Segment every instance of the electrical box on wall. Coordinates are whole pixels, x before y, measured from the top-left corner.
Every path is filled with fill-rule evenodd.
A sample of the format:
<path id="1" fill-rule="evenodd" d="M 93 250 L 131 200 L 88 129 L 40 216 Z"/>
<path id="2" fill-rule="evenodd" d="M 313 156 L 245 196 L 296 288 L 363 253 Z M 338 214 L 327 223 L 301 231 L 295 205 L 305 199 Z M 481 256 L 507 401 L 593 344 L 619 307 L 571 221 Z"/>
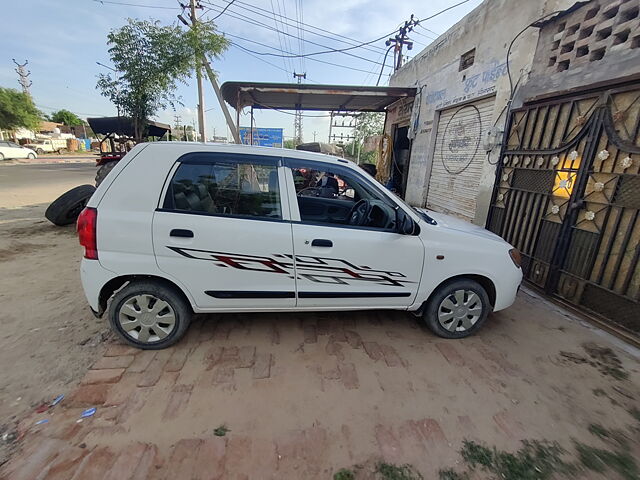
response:
<path id="1" fill-rule="evenodd" d="M 500 127 L 494 126 L 485 132 L 483 140 L 483 145 L 486 152 L 489 152 L 493 150 L 497 147 L 501 145 L 503 138 L 503 131 Z"/>

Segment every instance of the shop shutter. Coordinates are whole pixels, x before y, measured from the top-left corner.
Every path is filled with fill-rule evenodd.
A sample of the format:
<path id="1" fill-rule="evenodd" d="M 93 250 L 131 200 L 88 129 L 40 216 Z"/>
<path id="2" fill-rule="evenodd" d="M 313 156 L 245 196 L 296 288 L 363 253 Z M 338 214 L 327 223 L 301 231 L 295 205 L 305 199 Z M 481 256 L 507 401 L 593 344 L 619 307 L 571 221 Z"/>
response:
<path id="1" fill-rule="evenodd" d="M 457 216 L 470 221 L 474 219 L 478 191 L 480 179 L 486 159 L 486 153 L 483 146 L 483 137 L 492 126 L 491 122 L 495 97 L 486 99 L 442 111 L 439 119 L 434 156 L 427 198 L 427 208 Z"/>

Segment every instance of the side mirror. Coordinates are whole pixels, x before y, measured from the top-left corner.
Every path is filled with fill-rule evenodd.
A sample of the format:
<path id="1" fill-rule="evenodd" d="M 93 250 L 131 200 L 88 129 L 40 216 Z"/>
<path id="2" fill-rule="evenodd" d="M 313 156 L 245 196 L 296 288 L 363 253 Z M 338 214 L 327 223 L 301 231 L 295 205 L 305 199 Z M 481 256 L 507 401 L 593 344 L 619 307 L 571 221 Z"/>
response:
<path id="1" fill-rule="evenodd" d="M 405 235 L 413 235 L 415 231 L 415 224 L 412 218 L 404 212 L 404 210 L 397 206 L 396 211 L 396 232 Z"/>

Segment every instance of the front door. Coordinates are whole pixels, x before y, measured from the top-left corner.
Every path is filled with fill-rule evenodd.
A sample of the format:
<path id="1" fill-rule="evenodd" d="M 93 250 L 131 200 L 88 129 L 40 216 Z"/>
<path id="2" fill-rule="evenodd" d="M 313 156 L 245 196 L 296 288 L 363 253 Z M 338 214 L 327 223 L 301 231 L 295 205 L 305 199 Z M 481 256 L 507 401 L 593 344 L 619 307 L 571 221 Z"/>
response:
<path id="1" fill-rule="evenodd" d="M 292 235 L 288 215 L 287 198 L 281 198 L 282 167 L 278 166 L 280 159 L 276 157 L 215 153 L 192 153 L 182 157 L 170 176 L 162 206 L 154 213 L 153 228 L 154 249 L 159 268 L 187 288 L 199 308 L 213 310 L 266 309 L 281 309 L 295 306 L 295 282 L 290 257 L 285 256 L 292 254 Z"/>
<path id="2" fill-rule="evenodd" d="M 297 307 L 320 309 L 360 308 L 405 308 L 413 303 L 420 280 L 425 249 L 419 236 L 398 234 L 393 231 L 396 204 L 385 195 L 365 175 L 348 168 L 323 163 L 285 159 L 291 203 L 298 299 Z M 353 208 L 359 202 L 370 206 L 369 219 L 354 226 L 351 215 Z M 334 192 L 327 188 L 327 184 L 336 186 Z"/>

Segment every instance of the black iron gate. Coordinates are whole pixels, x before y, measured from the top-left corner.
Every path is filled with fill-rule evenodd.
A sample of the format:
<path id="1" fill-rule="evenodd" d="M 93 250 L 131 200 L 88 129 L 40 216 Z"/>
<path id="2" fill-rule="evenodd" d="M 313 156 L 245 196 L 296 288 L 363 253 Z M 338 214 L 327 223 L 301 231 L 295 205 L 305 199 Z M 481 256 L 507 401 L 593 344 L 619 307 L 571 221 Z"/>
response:
<path id="1" fill-rule="evenodd" d="M 497 176 L 487 227 L 521 250 L 523 254 L 525 278 L 548 293 L 596 313 L 608 322 L 635 335 L 640 335 L 640 218 L 640 84 L 528 105 L 511 113 Z"/>

